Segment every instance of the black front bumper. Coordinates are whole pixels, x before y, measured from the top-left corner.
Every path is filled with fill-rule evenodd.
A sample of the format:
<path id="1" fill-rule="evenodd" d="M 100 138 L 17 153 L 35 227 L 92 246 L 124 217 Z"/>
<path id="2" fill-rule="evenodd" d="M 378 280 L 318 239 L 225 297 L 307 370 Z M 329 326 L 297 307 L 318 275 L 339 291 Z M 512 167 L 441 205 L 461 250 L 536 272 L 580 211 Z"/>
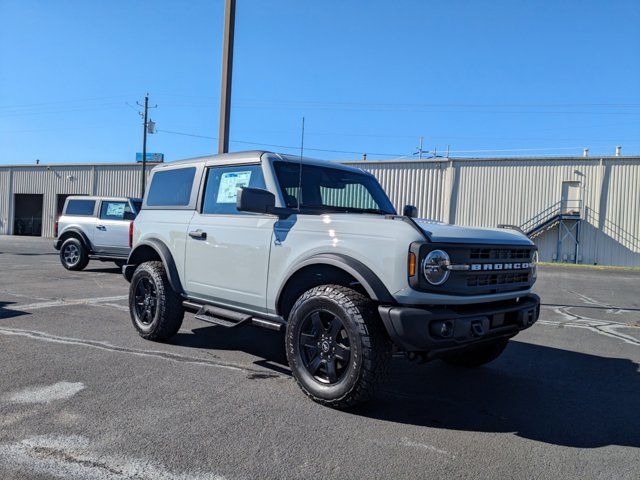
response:
<path id="1" fill-rule="evenodd" d="M 520 331 L 529 327 L 538 319 L 540 310 L 540 299 L 536 294 L 530 294 L 515 301 L 453 307 L 431 307 L 423 308 L 392 305 L 379 305 L 379 312 L 388 333 L 394 343 L 402 350 L 409 352 L 426 352 L 431 359 L 442 354 L 471 347 L 481 343 L 501 338 L 510 338 Z"/>

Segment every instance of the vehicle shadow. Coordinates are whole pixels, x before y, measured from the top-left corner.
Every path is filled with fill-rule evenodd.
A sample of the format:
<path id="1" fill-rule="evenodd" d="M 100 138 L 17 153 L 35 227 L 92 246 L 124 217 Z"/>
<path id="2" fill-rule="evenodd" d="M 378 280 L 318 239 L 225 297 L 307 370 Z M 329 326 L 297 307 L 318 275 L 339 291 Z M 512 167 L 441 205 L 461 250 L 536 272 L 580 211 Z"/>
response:
<path id="1" fill-rule="evenodd" d="M 14 304 L 17 302 L 6 302 L 0 301 L 0 319 L 12 318 L 15 317 L 29 314 L 30 313 L 18 310 L 8 309 L 6 307 Z"/>
<path id="2" fill-rule="evenodd" d="M 423 365 L 410 362 L 402 357 L 394 357 L 389 374 L 376 399 L 348 412 L 355 415 L 410 425 L 478 432 L 512 432 L 521 437 L 551 444 L 581 448 L 594 448 L 611 445 L 640 447 L 640 375 L 637 364 L 627 359 L 609 358 L 512 340 L 501 357 L 488 365 L 475 369 L 456 368 L 437 360 Z M 205 326 L 190 333 L 179 332 L 170 343 L 193 348 L 242 351 L 262 359 L 253 363 L 289 375 L 283 334 L 248 326 L 243 326 L 229 329 L 215 326 Z"/>
<path id="3" fill-rule="evenodd" d="M 192 333 L 180 332 L 171 339 L 169 343 L 187 347 L 216 350 L 241 351 L 260 358 L 255 364 L 275 370 L 283 373 L 290 374 L 288 367 L 284 345 L 284 333 L 244 325 L 231 328 L 226 328 L 213 325 L 209 325 L 193 329 Z"/>
<path id="4" fill-rule="evenodd" d="M 489 432 L 512 432 L 521 437 L 551 444 L 581 448 L 594 448 L 612 445 L 640 447 L 640 377 L 637 364 L 627 359 L 608 358 L 512 340 L 504 354 L 495 362 L 474 370 L 456 368 L 439 361 L 412 368 L 405 360 L 397 359 L 378 399 L 353 411 L 357 415 L 407 424 L 458 430 Z"/>

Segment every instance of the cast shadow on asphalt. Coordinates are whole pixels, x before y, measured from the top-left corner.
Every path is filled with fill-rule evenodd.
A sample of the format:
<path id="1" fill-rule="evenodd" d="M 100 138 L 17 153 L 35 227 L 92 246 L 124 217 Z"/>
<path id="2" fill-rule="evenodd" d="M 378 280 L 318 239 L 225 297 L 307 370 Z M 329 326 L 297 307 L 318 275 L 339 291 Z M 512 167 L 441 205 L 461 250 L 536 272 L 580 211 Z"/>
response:
<path id="1" fill-rule="evenodd" d="M 438 360 L 422 365 L 411 363 L 402 358 L 394 358 L 390 373 L 377 399 L 350 412 L 355 415 L 415 426 L 478 432 L 513 433 L 521 437 L 551 444 L 579 448 L 594 448 L 612 445 L 640 447 L 640 377 L 637 364 L 627 359 L 609 358 L 512 340 L 503 355 L 491 364 L 472 370 L 452 367 Z M 179 333 L 171 343 L 196 348 L 242 351 L 263 359 L 254 363 L 288 373 L 282 334 L 250 327 L 228 329 L 208 326 L 193 330 L 193 334 Z"/>
<path id="2" fill-rule="evenodd" d="M 15 302 L 8 302 L 0 301 L 0 319 L 6 319 L 28 314 L 28 312 L 19 311 L 19 310 L 8 309 L 5 307 L 15 304 Z"/>

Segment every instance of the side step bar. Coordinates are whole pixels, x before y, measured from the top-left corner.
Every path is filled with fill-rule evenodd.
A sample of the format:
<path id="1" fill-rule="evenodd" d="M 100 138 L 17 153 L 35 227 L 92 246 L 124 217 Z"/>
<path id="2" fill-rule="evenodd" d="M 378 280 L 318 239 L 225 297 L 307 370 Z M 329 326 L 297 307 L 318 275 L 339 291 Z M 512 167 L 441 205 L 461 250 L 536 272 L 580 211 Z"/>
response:
<path id="1" fill-rule="evenodd" d="M 252 325 L 277 331 L 281 331 L 285 325 L 278 322 L 266 319 L 254 317 L 248 314 L 220 307 L 209 305 L 203 305 L 189 301 L 184 301 L 183 305 L 185 309 L 196 313 L 195 319 L 227 328 L 232 328 L 247 323 L 251 323 Z"/>

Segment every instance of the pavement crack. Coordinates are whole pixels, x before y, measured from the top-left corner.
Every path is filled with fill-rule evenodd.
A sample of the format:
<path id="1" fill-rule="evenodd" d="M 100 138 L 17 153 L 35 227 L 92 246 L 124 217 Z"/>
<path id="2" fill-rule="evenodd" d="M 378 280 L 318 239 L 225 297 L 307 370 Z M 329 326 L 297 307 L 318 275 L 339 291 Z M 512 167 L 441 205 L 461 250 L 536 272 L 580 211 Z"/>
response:
<path id="1" fill-rule="evenodd" d="M 104 342 L 52 335 L 44 332 L 2 327 L 0 329 L 0 335 L 11 336 L 19 336 L 45 342 L 80 346 L 115 352 L 125 353 L 133 355 L 159 358 L 165 360 L 189 364 L 207 366 L 241 372 L 245 374 L 256 375 L 260 375 L 260 378 L 287 378 L 286 376 L 273 372 L 266 372 L 262 370 L 249 368 L 242 365 L 233 363 L 187 356 L 175 353 L 152 350 L 142 350 L 119 346 L 114 345 Z"/>
<path id="2" fill-rule="evenodd" d="M 562 327 L 569 327 L 586 329 L 598 334 L 617 339 L 632 345 L 640 346 L 640 341 L 629 335 L 616 331 L 620 328 L 629 328 L 629 325 L 617 323 L 601 321 L 579 317 L 574 315 L 577 319 L 566 321 L 538 320 L 538 324 Z"/>

